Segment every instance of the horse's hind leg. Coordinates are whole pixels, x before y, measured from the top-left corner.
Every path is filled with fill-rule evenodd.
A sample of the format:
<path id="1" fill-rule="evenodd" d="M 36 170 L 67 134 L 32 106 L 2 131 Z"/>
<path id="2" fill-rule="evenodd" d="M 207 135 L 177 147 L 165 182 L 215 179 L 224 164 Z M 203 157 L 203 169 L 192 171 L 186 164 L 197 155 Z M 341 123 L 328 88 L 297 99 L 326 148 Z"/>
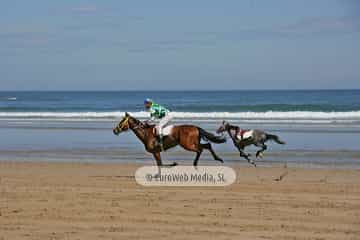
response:
<path id="1" fill-rule="evenodd" d="M 263 153 L 267 148 L 267 145 L 263 143 L 259 143 L 255 144 L 257 146 L 262 148 L 258 151 L 257 150 L 256 157 L 257 159 L 259 156 L 262 157 Z"/>
<path id="2" fill-rule="evenodd" d="M 205 143 L 207 144 L 200 144 L 200 146 L 204 149 L 205 149 L 209 150 L 212 155 L 214 159 L 215 160 L 219 161 L 223 163 L 223 160 L 218 156 L 216 154 L 212 148 L 211 144 L 209 143 Z"/>
<path id="3" fill-rule="evenodd" d="M 198 161 L 203 150 L 202 147 L 201 150 L 200 148 L 196 154 L 196 156 L 194 160 L 193 165 L 194 166 L 196 167 L 198 165 Z"/>

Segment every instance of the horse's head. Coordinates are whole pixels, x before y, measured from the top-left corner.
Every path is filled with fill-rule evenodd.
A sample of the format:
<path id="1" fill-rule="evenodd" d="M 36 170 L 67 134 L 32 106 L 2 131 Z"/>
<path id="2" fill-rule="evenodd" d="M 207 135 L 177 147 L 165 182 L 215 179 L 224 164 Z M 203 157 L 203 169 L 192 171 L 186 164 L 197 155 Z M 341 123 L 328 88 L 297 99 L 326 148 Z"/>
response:
<path id="1" fill-rule="evenodd" d="M 225 130 L 226 132 L 229 125 L 229 123 L 225 121 L 223 121 L 222 124 L 216 131 L 217 134 L 223 133 Z"/>
<path id="2" fill-rule="evenodd" d="M 127 113 L 125 113 L 125 115 L 122 119 L 116 126 L 113 130 L 113 132 L 115 135 L 119 135 L 121 132 L 125 132 L 126 131 L 130 128 L 129 121 L 129 119 L 132 117 Z"/>

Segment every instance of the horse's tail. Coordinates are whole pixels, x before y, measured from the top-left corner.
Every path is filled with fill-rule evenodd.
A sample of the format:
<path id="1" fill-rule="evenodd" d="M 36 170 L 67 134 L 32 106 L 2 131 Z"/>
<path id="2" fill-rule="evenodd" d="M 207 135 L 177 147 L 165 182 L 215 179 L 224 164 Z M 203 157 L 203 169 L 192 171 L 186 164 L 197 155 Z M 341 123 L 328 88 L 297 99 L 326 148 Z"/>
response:
<path id="1" fill-rule="evenodd" d="M 198 128 L 199 132 L 199 134 L 200 138 L 201 138 L 206 141 L 210 141 L 214 143 L 221 144 L 219 143 L 224 143 L 226 142 L 226 138 L 221 136 L 216 136 L 213 134 L 208 132 L 201 128 Z"/>
<path id="2" fill-rule="evenodd" d="M 281 140 L 277 135 L 270 134 L 266 134 L 266 140 L 272 140 L 278 143 L 279 144 L 286 144 L 286 142 Z"/>

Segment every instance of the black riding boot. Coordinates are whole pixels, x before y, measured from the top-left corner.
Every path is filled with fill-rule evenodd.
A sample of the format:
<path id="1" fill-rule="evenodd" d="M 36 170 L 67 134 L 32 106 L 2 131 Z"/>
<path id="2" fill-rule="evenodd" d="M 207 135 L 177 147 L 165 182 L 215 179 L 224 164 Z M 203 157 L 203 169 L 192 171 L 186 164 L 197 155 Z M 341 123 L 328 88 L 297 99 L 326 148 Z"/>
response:
<path id="1" fill-rule="evenodd" d="M 161 151 L 164 151 L 163 144 L 163 137 L 161 135 L 157 135 L 156 138 L 160 147 Z"/>

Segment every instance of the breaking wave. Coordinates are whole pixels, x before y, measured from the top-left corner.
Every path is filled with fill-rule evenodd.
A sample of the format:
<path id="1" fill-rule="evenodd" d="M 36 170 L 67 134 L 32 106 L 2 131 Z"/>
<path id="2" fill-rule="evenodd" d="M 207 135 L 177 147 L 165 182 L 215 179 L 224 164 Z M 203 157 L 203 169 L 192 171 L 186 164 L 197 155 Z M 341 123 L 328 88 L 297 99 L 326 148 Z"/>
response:
<path id="1" fill-rule="evenodd" d="M 267 111 L 265 112 L 172 112 L 172 113 L 176 119 L 201 120 L 214 120 L 227 119 L 250 120 L 277 120 L 280 122 L 284 122 L 296 120 L 306 120 L 311 122 L 313 120 L 326 120 L 330 121 L 343 120 L 360 122 L 360 111 L 334 112 L 323 112 L 301 111 Z M 0 118 L 13 119 L 44 119 L 55 120 L 59 119 L 66 120 L 95 120 L 118 119 L 124 116 L 124 112 L 118 111 L 110 111 L 108 112 L 0 112 Z M 138 118 L 148 118 L 149 113 L 144 111 L 132 112 L 131 115 Z"/>

